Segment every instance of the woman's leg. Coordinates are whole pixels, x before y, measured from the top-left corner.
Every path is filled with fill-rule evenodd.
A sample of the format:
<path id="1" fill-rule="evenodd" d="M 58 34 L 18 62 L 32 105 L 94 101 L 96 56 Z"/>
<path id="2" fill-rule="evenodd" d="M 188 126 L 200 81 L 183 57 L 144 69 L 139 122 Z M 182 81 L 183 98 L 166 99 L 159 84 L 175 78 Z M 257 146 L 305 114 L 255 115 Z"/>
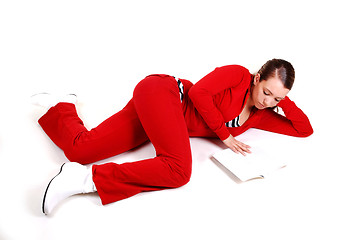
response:
<path id="1" fill-rule="evenodd" d="M 93 166 L 93 179 L 103 204 L 114 202 L 134 195 L 141 192 L 148 191 L 179 187 L 187 183 L 190 179 L 192 162 L 191 155 L 191 151 L 188 133 L 182 110 L 177 83 L 172 77 L 166 76 L 149 76 L 139 83 L 135 89 L 133 99 L 135 108 L 142 125 L 147 135 L 154 146 L 156 151 L 156 157 L 154 158 L 130 163 L 119 164 L 111 163 Z"/>
<path id="2" fill-rule="evenodd" d="M 62 149 L 69 160 L 83 164 L 92 163 L 122 153 L 139 145 L 147 141 L 148 139 L 140 122 L 136 112 L 132 99 L 122 110 L 112 116 L 90 131 L 86 129 L 82 121 L 78 116 L 74 104 L 66 103 L 60 103 L 50 109 L 43 117 L 39 119 L 39 123 L 46 133 L 56 145 Z"/>

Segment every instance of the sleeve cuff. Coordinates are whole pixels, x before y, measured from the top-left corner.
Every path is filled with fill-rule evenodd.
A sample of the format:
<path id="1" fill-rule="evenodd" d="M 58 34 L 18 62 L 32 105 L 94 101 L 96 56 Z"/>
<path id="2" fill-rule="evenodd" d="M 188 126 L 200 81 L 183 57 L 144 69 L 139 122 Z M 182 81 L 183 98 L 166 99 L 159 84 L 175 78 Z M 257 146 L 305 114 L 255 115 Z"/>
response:
<path id="1" fill-rule="evenodd" d="M 286 96 L 283 100 L 282 99 L 278 105 L 278 106 L 282 108 L 286 107 L 291 103 L 293 102 L 287 97 L 289 96 Z"/>
<path id="2" fill-rule="evenodd" d="M 230 133 L 226 127 L 225 125 L 224 127 L 223 127 L 219 130 L 215 132 L 216 134 L 222 141 L 226 139 L 230 136 Z"/>

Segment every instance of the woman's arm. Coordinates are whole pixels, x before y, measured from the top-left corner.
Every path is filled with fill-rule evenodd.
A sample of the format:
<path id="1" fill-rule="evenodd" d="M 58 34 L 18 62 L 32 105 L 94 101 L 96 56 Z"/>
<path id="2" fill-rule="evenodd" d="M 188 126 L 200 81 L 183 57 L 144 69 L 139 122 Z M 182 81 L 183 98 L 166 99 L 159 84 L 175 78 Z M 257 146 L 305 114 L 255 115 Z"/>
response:
<path id="1" fill-rule="evenodd" d="M 189 96 L 197 110 L 201 115 L 211 130 L 222 140 L 226 139 L 231 135 L 225 125 L 225 122 L 223 116 L 214 103 L 213 97 L 218 94 L 224 92 L 227 88 L 232 88 L 241 84 L 249 84 L 249 81 L 244 81 L 251 76 L 248 70 L 242 66 L 236 65 L 230 65 L 226 66 L 217 68 L 213 71 L 204 77 L 193 86 L 192 87 L 189 92 Z"/>
<path id="2" fill-rule="evenodd" d="M 267 109 L 263 111 L 261 118 L 258 123 L 253 127 L 260 129 L 273 132 L 292 136 L 301 137 L 305 137 L 309 136 L 313 133 L 313 129 L 308 118 L 301 109 L 296 106 L 297 105 L 286 96 L 278 105 L 278 107 L 281 107 L 285 115 L 285 117 L 277 113 L 270 109 Z"/>

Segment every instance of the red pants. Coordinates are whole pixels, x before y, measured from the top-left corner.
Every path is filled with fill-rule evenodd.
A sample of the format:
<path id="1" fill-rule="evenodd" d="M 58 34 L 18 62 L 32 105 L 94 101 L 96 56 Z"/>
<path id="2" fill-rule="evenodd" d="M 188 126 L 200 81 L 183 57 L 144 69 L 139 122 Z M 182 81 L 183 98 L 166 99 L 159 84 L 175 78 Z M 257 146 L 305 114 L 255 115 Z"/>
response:
<path id="1" fill-rule="evenodd" d="M 174 78 L 166 75 L 151 75 L 142 80 L 135 88 L 133 98 L 122 110 L 103 122 L 97 127 L 89 131 L 84 126 L 78 116 L 74 104 L 60 103 L 48 111 L 39 121 L 41 126 L 54 143 L 62 149 L 69 160 L 83 164 L 87 164 L 119 154 L 150 140 L 154 146 L 156 153 L 156 158 L 121 164 L 109 163 L 101 165 L 93 165 L 93 179 L 103 204 L 106 204 L 130 197 L 141 192 L 180 187 L 188 182 L 191 175 L 192 159 L 188 132 L 182 109 L 177 82 Z"/>

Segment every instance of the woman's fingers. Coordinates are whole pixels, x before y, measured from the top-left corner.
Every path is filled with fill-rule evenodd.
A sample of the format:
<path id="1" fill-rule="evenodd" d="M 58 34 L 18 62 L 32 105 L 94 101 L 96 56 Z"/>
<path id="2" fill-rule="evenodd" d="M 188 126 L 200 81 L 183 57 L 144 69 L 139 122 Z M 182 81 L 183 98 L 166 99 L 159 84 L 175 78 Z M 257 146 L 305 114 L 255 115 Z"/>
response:
<path id="1" fill-rule="evenodd" d="M 240 153 L 245 156 L 247 152 L 248 153 L 251 153 L 250 148 L 250 146 L 241 142 L 237 141 L 234 146 L 234 149 L 231 149 L 234 151 Z"/>
<path id="2" fill-rule="evenodd" d="M 242 148 L 245 152 L 250 153 L 251 153 L 250 148 L 250 146 L 243 143 L 242 144 Z"/>
<path id="3" fill-rule="evenodd" d="M 237 140 L 231 135 L 226 139 L 224 140 L 223 141 L 227 147 L 228 147 L 233 151 L 237 153 L 242 153 L 240 154 L 246 155 L 246 153 L 251 153 L 250 148 L 250 146 L 241 142 Z"/>

